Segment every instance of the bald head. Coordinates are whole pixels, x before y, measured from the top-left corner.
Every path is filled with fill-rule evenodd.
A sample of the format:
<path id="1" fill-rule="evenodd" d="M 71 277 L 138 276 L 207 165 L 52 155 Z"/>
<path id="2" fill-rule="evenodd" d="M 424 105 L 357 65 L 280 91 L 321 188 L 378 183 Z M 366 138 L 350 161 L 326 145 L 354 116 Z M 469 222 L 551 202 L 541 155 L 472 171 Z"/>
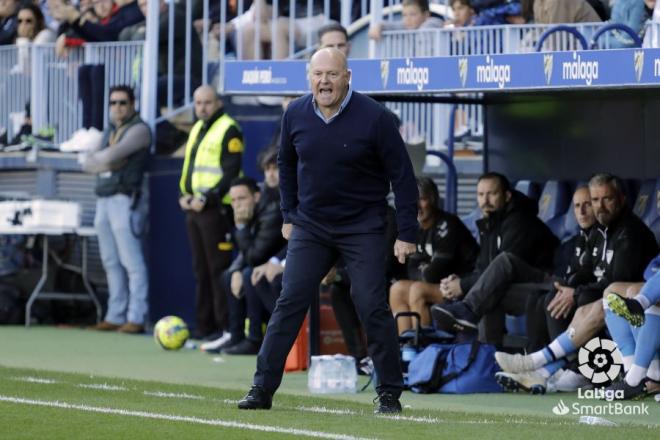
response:
<path id="1" fill-rule="evenodd" d="M 195 113 L 197 118 L 206 122 L 222 107 L 222 103 L 217 94 L 214 88 L 208 85 L 202 85 L 196 89 L 193 96 L 194 98 Z"/>
<path id="2" fill-rule="evenodd" d="M 310 72 L 314 65 L 320 63 L 333 63 L 337 69 L 347 70 L 347 62 L 345 54 L 341 51 L 333 47 L 327 47 L 317 50 L 310 60 Z"/>
<path id="3" fill-rule="evenodd" d="M 317 51 L 312 57 L 310 61 L 309 78 L 310 86 L 316 105 L 326 118 L 329 118 L 337 112 L 342 102 L 347 95 L 350 81 L 350 72 L 347 67 L 347 63 L 345 55 L 337 49 L 333 48 L 324 48 Z"/>

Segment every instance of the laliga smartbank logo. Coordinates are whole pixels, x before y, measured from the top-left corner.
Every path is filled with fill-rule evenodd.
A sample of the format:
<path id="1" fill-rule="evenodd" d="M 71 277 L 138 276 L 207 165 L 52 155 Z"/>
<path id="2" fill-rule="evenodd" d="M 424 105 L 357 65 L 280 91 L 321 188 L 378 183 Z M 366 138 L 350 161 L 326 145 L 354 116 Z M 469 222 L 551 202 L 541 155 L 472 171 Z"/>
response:
<path id="1" fill-rule="evenodd" d="M 462 86 L 465 87 L 467 79 L 468 69 L 468 58 L 459 58 L 458 61 L 458 65 L 459 75 L 461 82 Z"/>
<path id="2" fill-rule="evenodd" d="M 575 51 L 573 53 L 573 61 L 562 62 L 562 78 L 565 80 L 584 80 L 586 84 L 590 86 L 594 80 L 599 78 L 599 61 L 583 61 L 580 54 Z"/>
<path id="3" fill-rule="evenodd" d="M 423 90 L 424 86 L 428 85 L 430 76 L 428 67 L 415 67 L 413 60 L 406 58 L 405 63 L 405 67 L 401 67 L 397 68 L 396 79 L 398 85 L 415 85 L 419 91 Z"/>
<path id="4" fill-rule="evenodd" d="M 593 389 L 578 389 L 577 397 L 579 401 L 567 405 L 562 399 L 551 409 L 555 415 L 562 416 L 571 414 L 580 416 L 591 415 L 649 415 L 649 406 L 644 403 L 637 403 L 621 402 L 624 398 L 624 391 L 607 389 L 603 385 L 612 382 L 619 376 L 623 365 L 622 356 L 615 343 L 608 339 L 594 338 L 578 351 L 579 371 L 595 385 L 602 385 Z"/>
<path id="5" fill-rule="evenodd" d="M 490 84 L 494 83 L 498 85 L 498 88 L 502 89 L 507 84 L 511 82 L 511 66 L 507 64 L 500 64 L 502 65 L 495 64 L 495 60 L 488 54 L 485 61 L 486 65 L 478 65 L 476 69 L 476 79 L 477 83 Z"/>

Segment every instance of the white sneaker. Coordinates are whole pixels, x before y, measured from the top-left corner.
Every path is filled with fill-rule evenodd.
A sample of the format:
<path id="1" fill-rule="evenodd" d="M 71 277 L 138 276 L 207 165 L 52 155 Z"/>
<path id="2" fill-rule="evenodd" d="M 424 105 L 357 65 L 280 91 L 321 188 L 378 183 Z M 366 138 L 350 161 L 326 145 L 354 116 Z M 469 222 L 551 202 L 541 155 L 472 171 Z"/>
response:
<path id="1" fill-rule="evenodd" d="M 526 371 L 528 372 L 516 373 L 499 372 L 495 374 L 495 378 L 498 384 L 505 390 L 515 392 L 522 390 L 534 395 L 541 394 L 545 394 L 547 386 L 546 378 L 536 371 Z"/>
<path id="2" fill-rule="evenodd" d="M 557 391 L 562 392 L 574 392 L 579 388 L 583 388 L 588 387 L 591 385 L 590 381 L 580 374 L 576 373 L 569 369 L 562 369 L 557 372 L 562 372 L 556 376 L 554 381 L 554 385 Z"/>
<path id="3" fill-rule="evenodd" d="M 224 332 L 222 336 L 215 340 L 203 343 L 199 346 L 201 351 L 205 351 L 214 350 L 221 346 L 230 340 L 231 336 L 230 332 Z"/>
<path id="4" fill-rule="evenodd" d="M 513 373 L 519 373 L 529 371 L 534 371 L 536 368 L 533 363 L 531 355 L 513 354 L 502 352 L 496 352 L 494 356 L 496 361 L 504 372 Z"/>

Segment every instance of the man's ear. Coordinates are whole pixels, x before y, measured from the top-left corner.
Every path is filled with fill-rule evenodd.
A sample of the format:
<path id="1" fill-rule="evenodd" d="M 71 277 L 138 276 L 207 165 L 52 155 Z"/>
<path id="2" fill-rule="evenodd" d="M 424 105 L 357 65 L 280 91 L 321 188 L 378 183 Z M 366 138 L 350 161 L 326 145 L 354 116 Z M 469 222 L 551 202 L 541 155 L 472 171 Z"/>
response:
<path id="1" fill-rule="evenodd" d="M 510 191 L 506 191 L 505 194 L 505 199 L 506 203 L 509 203 L 512 197 L 512 192 Z"/>
<path id="2" fill-rule="evenodd" d="M 258 203 L 260 199 L 261 195 L 261 193 L 259 191 L 254 193 L 255 202 L 257 202 Z"/>

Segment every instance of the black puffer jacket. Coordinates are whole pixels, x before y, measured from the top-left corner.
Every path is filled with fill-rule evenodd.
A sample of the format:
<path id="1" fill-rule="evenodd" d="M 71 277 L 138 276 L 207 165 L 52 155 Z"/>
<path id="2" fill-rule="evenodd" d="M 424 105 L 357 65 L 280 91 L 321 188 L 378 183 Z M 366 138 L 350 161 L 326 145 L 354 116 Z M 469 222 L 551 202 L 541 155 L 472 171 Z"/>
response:
<path id="1" fill-rule="evenodd" d="M 240 255 L 235 259 L 230 268 L 231 272 L 243 269 L 248 266 L 253 267 L 263 264 L 283 249 L 286 245 L 286 241 L 283 237 L 281 230 L 283 221 L 280 209 L 279 192 L 265 189 L 259 202 L 256 207 L 252 221 L 245 228 L 236 230 L 234 236 Z"/>
<path id="2" fill-rule="evenodd" d="M 569 285 L 576 288 L 574 296 L 578 307 L 600 299 L 608 285 L 614 282 L 640 282 L 644 280 L 643 276 L 646 266 L 658 253 L 658 247 L 654 235 L 646 225 L 626 207 L 619 217 L 607 227 L 599 226 L 593 228 L 590 239 L 591 245 L 591 252 L 587 253 L 585 263 L 579 271 L 569 281 Z"/>
<path id="3" fill-rule="evenodd" d="M 441 211 L 433 226 L 427 230 L 419 229 L 416 245 L 416 252 L 408 258 L 408 275 L 410 280 L 420 280 L 432 283 L 439 283 L 441 279 L 451 274 L 463 275 L 472 271 L 480 248 L 469 231 L 457 216 Z"/>
<path id="4" fill-rule="evenodd" d="M 477 221 L 480 239 L 480 251 L 474 271 L 461 279 L 461 288 L 464 294 L 468 292 L 480 275 L 500 252 L 510 252 L 521 258 L 530 265 L 542 269 L 551 269 L 553 262 L 554 251 L 559 242 L 548 227 L 537 217 L 538 208 L 536 203 L 521 193 L 513 190 L 511 199 L 503 209 Z"/>

